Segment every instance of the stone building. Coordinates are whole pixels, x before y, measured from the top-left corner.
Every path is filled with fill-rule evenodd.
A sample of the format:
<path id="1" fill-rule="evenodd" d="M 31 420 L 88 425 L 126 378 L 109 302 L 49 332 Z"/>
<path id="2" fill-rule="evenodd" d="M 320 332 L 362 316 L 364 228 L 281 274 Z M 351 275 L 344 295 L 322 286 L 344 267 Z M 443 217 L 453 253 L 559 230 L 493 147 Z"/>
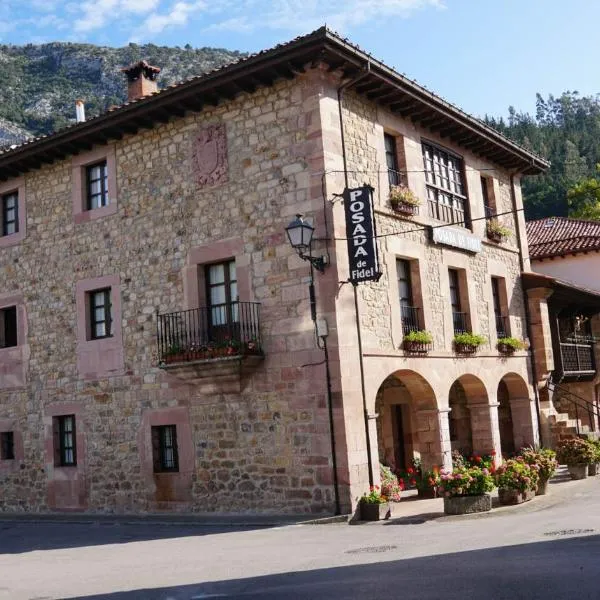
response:
<path id="1" fill-rule="evenodd" d="M 425 465 L 449 465 L 451 449 L 483 453 L 507 451 L 538 440 L 537 405 L 529 352 L 499 353 L 497 338 L 528 336 L 521 272 L 529 270 L 520 188 L 520 176 L 542 172 L 547 163 L 327 30 L 323 29 L 157 93 L 157 69 L 141 63 L 125 70 L 131 88 L 128 104 L 0 154 L 3 235 L 0 239 L 0 425 L 0 506 L 3 510 L 184 511 L 323 513 L 335 510 L 349 511 L 378 474 L 378 458 L 397 468 L 419 456 Z M 381 278 L 355 287 L 349 282 L 343 191 L 366 184 L 372 186 Z M 313 266 L 289 246 L 284 229 L 297 213 L 314 225 Z M 452 343 L 454 335 L 463 331 L 481 334 L 486 342 L 472 355 Z M 405 333 L 429 330 L 433 343 L 410 351 L 402 348 Z M 389 203 L 391 186 L 405 199 L 419 198 L 418 208 Z M 511 233 L 498 238 L 498 222 Z"/>
<path id="2" fill-rule="evenodd" d="M 597 368 L 597 358 L 600 347 L 600 223 L 561 217 L 551 217 L 526 223 L 532 273 L 527 274 L 524 279 L 529 295 L 535 302 L 542 300 L 548 308 L 548 335 L 545 341 L 540 334 L 539 346 L 547 345 L 551 363 L 539 372 L 547 371 L 547 382 L 540 381 L 543 394 L 541 405 L 542 431 L 550 444 L 567 435 L 598 435 L 599 419 L 600 379 Z"/>

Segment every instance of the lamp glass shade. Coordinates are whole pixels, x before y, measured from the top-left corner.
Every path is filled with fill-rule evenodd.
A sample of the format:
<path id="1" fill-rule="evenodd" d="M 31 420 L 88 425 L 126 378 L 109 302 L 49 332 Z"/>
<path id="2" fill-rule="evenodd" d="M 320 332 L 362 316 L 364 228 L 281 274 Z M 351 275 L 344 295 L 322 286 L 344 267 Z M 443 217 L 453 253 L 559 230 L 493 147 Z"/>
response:
<path id="1" fill-rule="evenodd" d="M 302 219 L 301 215 L 297 215 L 295 219 L 286 227 L 286 231 L 290 244 L 293 248 L 301 251 L 302 250 L 310 247 L 314 229 L 311 225 Z"/>

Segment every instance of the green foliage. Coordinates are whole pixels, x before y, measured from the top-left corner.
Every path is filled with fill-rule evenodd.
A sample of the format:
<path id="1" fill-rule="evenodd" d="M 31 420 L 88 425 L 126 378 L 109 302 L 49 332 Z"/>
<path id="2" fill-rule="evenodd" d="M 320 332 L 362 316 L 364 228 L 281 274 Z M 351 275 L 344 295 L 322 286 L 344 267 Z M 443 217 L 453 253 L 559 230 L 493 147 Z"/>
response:
<path id="1" fill-rule="evenodd" d="M 486 226 L 487 232 L 491 234 L 496 234 L 503 237 L 507 237 L 512 234 L 511 229 L 501 225 L 497 219 L 491 219 L 487 221 Z"/>
<path id="2" fill-rule="evenodd" d="M 412 342 L 424 344 L 428 344 L 432 343 L 433 338 L 431 333 L 425 330 L 419 331 L 411 331 L 403 337 L 403 342 Z"/>
<path id="3" fill-rule="evenodd" d="M 489 469 L 475 466 L 456 466 L 452 472 L 444 471 L 440 473 L 439 487 L 443 495 L 447 497 L 480 495 L 493 490 L 495 486 L 494 479 Z"/>
<path id="4" fill-rule="evenodd" d="M 496 483 L 499 488 L 516 490 L 522 492 L 529 490 L 536 490 L 539 477 L 537 463 L 528 464 L 522 456 L 517 458 L 508 460 L 501 465 L 496 471 L 495 475 Z"/>
<path id="5" fill-rule="evenodd" d="M 549 479 L 555 472 L 558 466 L 558 463 L 556 459 L 556 454 L 553 450 L 545 448 L 541 448 L 537 450 L 532 447 L 527 447 L 520 450 L 520 455 L 527 464 L 532 465 L 537 465 L 540 479 Z"/>
<path id="6" fill-rule="evenodd" d="M 595 462 L 596 454 L 596 447 L 588 441 L 580 438 L 571 438 L 560 441 L 557 446 L 556 457 L 560 464 L 572 465 L 585 464 L 589 464 Z"/>
<path id="7" fill-rule="evenodd" d="M 517 338 L 511 337 L 506 337 L 502 338 L 499 338 L 497 342 L 498 346 L 502 345 L 506 346 L 514 351 L 524 349 L 525 345 L 523 341 Z"/>
<path id="8" fill-rule="evenodd" d="M 368 504 L 382 504 L 388 501 L 387 497 L 382 494 L 379 486 L 372 486 L 369 492 L 364 494 L 360 499 L 360 502 Z"/>
<path id="9" fill-rule="evenodd" d="M 576 184 L 569 190 L 567 194 L 569 210 L 569 216 L 582 219 L 591 220 L 600 220 L 600 180 L 598 177 L 600 174 L 600 165 L 597 165 L 597 170 L 596 177 L 585 179 Z"/>
<path id="10" fill-rule="evenodd" d="M 421 202 L 408 187 L 399 185 L 397 186 L 392 186 L 390 190 L 389 200 L 392 205 L 399 204 L 405 204 L 413 206 L 419 206 Z"/>
<path id="11" fill-rule="evenodd" d="M 464 333 L 455 334 L 454 339 L 454 343 L 460 345 L 472 346 L 477 347 L 481 345 L 486 341 L 486 337 L 479 334 L 466 332 Z"/>

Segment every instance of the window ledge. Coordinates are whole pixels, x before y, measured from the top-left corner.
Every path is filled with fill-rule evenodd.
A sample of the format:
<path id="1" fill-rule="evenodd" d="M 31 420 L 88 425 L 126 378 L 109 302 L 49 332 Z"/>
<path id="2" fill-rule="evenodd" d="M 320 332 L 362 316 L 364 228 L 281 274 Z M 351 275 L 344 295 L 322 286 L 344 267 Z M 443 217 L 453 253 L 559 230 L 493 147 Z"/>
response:
<path id="1" fill-rule="evenodd" d="M 107 206 L 89 210 L 87 210 L 74 214 L 74 220 L 75 224 L 79 224 L 88 222 L 109 216 L 117 213 L 118 209 L 117 201 L 111 200 Z"/>

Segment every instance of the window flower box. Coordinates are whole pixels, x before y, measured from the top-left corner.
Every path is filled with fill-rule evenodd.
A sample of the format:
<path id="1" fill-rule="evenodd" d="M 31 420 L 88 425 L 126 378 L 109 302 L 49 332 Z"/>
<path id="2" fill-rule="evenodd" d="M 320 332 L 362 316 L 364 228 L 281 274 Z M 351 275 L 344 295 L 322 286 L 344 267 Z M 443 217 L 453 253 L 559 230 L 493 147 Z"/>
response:
<path id="1" fill-rule="evenodd" d="M 508 337 L 498 339 L 497 346 L 498 351 L 502 354 L 507 355 L 511 355 L 518 350 L 522 350 L 525 346 L 524 342 L 516 338 Z"/>
<path id="2" fill-rule="evenodd" d="M 405 335 L 403 339 L 403 348 L 407 353 L 426 354 L 431 350 L 432 342 L 432 335 L 427 331 L 423 330 L 421 331 L 412 331 Z"/>
<path id="3" fill-rule="evenodd" d="M 457 354 L 465 354 L 467 355 L 474 354 L 481 345 L 485 342 L 486 338 L 482 335 L 470 333 L 459 333 L 454 336 L 454 349 Z"/>
<path id="4" fill-rule="evenodd" d="M 419 200 L 408 187 L 399 185 L 397 186 L 392 186 L 390 190 L 389 200 L 393 211 L 406 216 L 412 216 L 418 213 L 418 208 L 421 203 Z"/>
<path id="5" fill-rule="evenodd" d="M 489 240 L 496 243 L 500 243 L 511 234 L 511 230 L 503 226 L 499 223 L 497 219 L 491 219 L 487 221 L 486 230 L 486 234 Z"/>

